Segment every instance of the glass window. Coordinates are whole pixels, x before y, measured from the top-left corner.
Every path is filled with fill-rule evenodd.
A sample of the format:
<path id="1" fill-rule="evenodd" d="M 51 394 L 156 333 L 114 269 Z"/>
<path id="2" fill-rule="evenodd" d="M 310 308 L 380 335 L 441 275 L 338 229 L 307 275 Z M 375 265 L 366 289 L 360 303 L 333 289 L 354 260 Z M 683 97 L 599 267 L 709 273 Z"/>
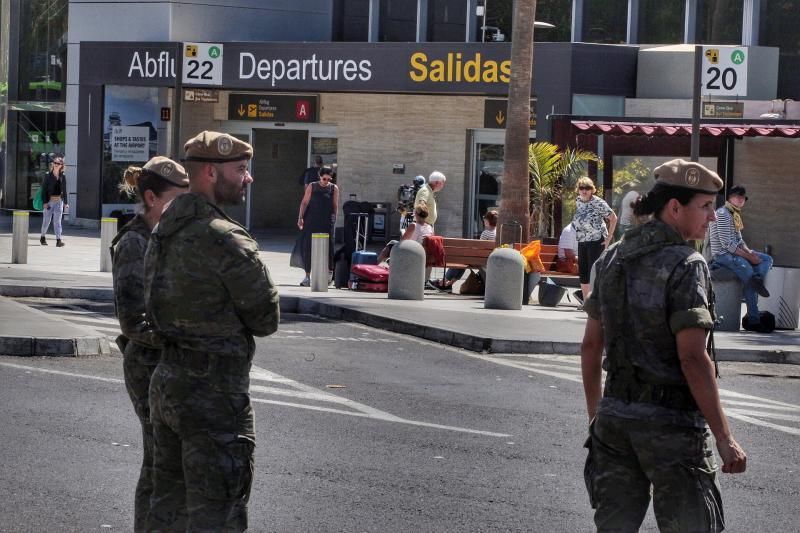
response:
<path id="1" fill-rule="evenodd" d="M 368 42 L 369 18 L 369 0 L 335 0 L 333 11 L 333 40 L 337 41 L 356 42 Z"/>
<path id="2" fill-rule="evenodd" d="M 685 0 L 640 0 L 639 15 L 638 42 L 644 44 L 673 44 L 682 43 L 684 38 Z"/>
<path id="3" fill-rule="evenodd" d="M 380 15 L 379 40 L 387 42 L 416 42 L 416 24 L 417 0 L 381 0 L 380 5 Z"/>
<path id="4" fill-rule="evenodd" d="M 159 88 L 140 87 L 105 86 L 103 145 L 102 182 L 102 203 L 111 204 L 128 203 L 128 199 L 121 196 L 118 187 L 125 169 L 130 165 L 141 166 L 158 152 L 158 131 L 160 124 Z"/>
<path id="5" fill-rule="evenodd" d="M 741 44 L 742 34 L 743 8 L 743 0 L 698 0 L 697 29 L 697 42 L 703 44 Z"/>
<path id="6" fill-rule="evenodd" d="M 6 123 L 8 84 L 8 37 L 9 33 L 8 22 L 8 9 L 9 5 L 7 0 L 0 0 L 0 206 L 5 205 L 3 198 L 6 187 L 5 181 L 7 149 Z"/>
<path id="7" fill-rule="evenodd" d="M 477 238 L 483 229 L 482 218 L 487 211 L 498 206 L 500 197 L 500 183 L 502 179 L 504 167 L 504 144 L 477 144 L 476 178 L 475 205 L 474 217 L 470 224 L 470 237 Z"/>
<path id="8" fill-rule="evenodd" d="M 19 101 L 26 101 L 64 102 L 66 98 L 67 21 L 68 0 L 30 0 L 20 3 L 20 27 L 25 31 L 20 31 L 19 54 Z"/>
<path id="9" fill-rule="evenodd" d="M 534 32 L 534 42 L 571 42 L 572 0 L 539 0 L 537 4 L 535 17 L 537 21 L 553 24 L 555 28 L 550 29 L 536 28 Z"/>
<path id="10" fill-rule="evenodd" d="M 427 37 L 428 41 L 435 42 L 465 42 L 466 34 L 467 3 L 463 0 L 429 0 Z"/>
<path id="11" fill-rule="evenodd" d="M 338 139 L 331 137 L 312 137 L 311 140 L 310 151 L 311 149 L 310 158 L 311 162 L 315 161 L 315 156 L 322 156 L 323 166 L 330 166 L 334 173 L 332 182 L 337 183 L 338 159 Z"/>
<path id="12" fill-rule="evenodd" d="M 49 168 L 50 161 L 57 155 L 63 155 L 65 131 L 65 114 L 56 112 L 37 112 L 22 111 L 16 112 L 17 124 L 16 169 L 16 197 L 14 201 L 14 206 L 32 209 L 32 199 L 38 191 L 43 179 Z"/>
<path id="13" fill-rule="evenodd" d="M 627 0 L 586 0 L 584 4 L 583 31 L 583 38 L 584 42 L 618 44 L 625 44 L 627 37 Z"/>
<path id="14" fill-rule="evenodd" d="M 800 0 L 767 0 L 762 3 L 762 12 L 760 20 L 760 44 L 764 46 L 779 47 L 781 55 L 800 55 Z"/>
<path id="15" fill-rule="evenodd" d="M 485 8 L 483 17 L 479 18 L 479 26 L 485 27 L 481 34 L 484 42 L 505 41 L 510 41 L 512 33 L 513 5 L 512 0 L 490 0 L 483 2 Z"/>

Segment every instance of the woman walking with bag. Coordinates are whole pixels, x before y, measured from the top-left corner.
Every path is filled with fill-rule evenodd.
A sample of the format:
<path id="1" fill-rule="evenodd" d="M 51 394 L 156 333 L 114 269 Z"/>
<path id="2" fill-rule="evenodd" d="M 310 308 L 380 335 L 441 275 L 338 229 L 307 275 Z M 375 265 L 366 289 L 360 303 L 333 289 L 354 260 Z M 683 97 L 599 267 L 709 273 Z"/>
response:
<path id="1" fill-rule="evenodd" d="M 329 237 L 329 259 L 328 268 L 330 273 L 333 265 L 333 248 L 332 244 L 339 199 L 339 188 L 331 182 L 332 178 L 332 169 L 326 166 L 321 168 L 319 172 L 319 181 L 313 182 L 306 186 L 304 196 L 300 204 L 297 225 L 301 232 L 295 244 L 290 261 L 290 266 L 302 266 L 305 272 L 305 278 L 300 282 L 300 286 L 306 287 L 310 286 L 311 262 L 311 245 L 313 233 L 327 233 Z"/>
<path id="2" fill-rule="evenodd" d="M 585 176 L 579 179 L 577 183 L 578 197 L 576 201 L 577 206 L 572 223 L 578 243 L 578 263 L 581 288 L 584 301 L 588 296 L 591 268 L 603 251 L 609 245 L 615 229 L 617 217 L 609 205 L 602 199 L 595 195 L 596 188 L 592 180 Z"/>
<path id="3" fill-rule="evenodd" d="M 57 247 L 63 247 L 64 243 L 62 240 L 62 218 L 65 208 L 69 207 L 67 203 L 67 193 L 66 178 L 63 170 L 64 166 L 64 162 L 62 157 L 58 156 L 53 159 L 50 164 L 50 169 L 42 184 L 42 189 L 40 192 L 43 202 L 43 217 L 40 240 L 40 245 L 47 246 L 46 235 L 52 219 L 55 234 Z"/>

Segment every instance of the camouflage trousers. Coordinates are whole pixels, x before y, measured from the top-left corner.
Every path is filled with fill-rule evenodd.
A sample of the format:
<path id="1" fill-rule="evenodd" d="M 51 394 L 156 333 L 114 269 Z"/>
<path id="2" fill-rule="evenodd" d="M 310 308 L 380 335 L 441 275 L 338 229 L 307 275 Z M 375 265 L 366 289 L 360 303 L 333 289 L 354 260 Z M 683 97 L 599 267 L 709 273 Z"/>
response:
<path id="1" fill-rule="evenodd" d="M 247 509 L 254 469 L 254 418 L 249 396 L 247 392 L 224 392 L 214 386 L 215 376 L 208 372 L 185 368 L 161 361 L 156 369 L 150 385 L 150 403 L 155 445 L 153 479 L 154 485 L 147 525 L 149 531 L 245 531 L 247 527 Z"/>
<path id="2" fill-rule="evenodd" d="M 135 357 L 125 357 L 123 361 L 123 368 L 126 388 L 141 426 L 143 455 L 140 473 L 135 492 L 134 509 L 134 532 L 145 532 L 145 521 L 148 513 L 152 487 L 153 449 L 153 428 L 150 422 L 150 413 L 148 395 L 151 377 L 156 366 L 155 362 L 148 364 L 137 361 Z"/>
<path id="3" fill-rule="evenodd" d="M 652 486 L 653 506 L 659 529 L 662 533 L 683 532 L 718 532 L 724 529 L 722 504 L 716 473 L 717 467 L 711 447 L 710 431 L 695 428 L 661 425 L 644 421 L 626 419 L 600 414 L 590 426 L 590 437 L 586 445 L 589 449 L 585 472 L 586 484 L 595 514 L 594 521 L 599 532 L 638 532 L 649 505 Z"/>

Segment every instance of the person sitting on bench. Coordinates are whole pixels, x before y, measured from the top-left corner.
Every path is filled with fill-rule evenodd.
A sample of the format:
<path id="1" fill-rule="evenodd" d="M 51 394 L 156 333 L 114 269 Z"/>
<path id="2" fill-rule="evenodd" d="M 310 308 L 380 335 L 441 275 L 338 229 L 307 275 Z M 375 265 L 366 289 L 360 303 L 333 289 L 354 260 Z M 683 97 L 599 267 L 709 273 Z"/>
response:
<path id="1" fill-rule="evenodd" d="M 731 187 L 725 205 L 716 210 L 717 221 L 709 224 L 709 241 L 711 249 L 711 268 L 722 267 L 732 270 L 742 283 L 747 312 L 748 329 L 758 329 L 760 318 L 758 306 L 758 295 L 769 298 L 769 293 L 764 284 L 764 280 L 773 262 L 772 256 L 751 250 L 744 241 L 741 232 L 743 225 L 741 211 L 748 199 L 745 187 L 740 185 Z"/>

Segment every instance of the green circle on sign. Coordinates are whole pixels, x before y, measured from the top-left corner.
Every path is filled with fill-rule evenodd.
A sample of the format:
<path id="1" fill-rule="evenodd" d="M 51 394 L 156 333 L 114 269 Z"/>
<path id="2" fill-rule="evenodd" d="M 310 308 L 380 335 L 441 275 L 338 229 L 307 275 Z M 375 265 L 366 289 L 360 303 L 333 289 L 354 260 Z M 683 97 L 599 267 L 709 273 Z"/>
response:
<path id="1" fill-rule="evenodd" d="M 743 50 L 741 50 L 737 49 L 732 52 L 731 56 L 731 60 L 734 64 L 738 65 L 742 64 L 745 60 L 745 54 Z"/>
<path id="2" fill-rule="evenodd" d="M 209 57 L 213 58 L 217 58 L 221 56 L 221 52 L 218 46 L 213 46 L 209 48 Z"/>

